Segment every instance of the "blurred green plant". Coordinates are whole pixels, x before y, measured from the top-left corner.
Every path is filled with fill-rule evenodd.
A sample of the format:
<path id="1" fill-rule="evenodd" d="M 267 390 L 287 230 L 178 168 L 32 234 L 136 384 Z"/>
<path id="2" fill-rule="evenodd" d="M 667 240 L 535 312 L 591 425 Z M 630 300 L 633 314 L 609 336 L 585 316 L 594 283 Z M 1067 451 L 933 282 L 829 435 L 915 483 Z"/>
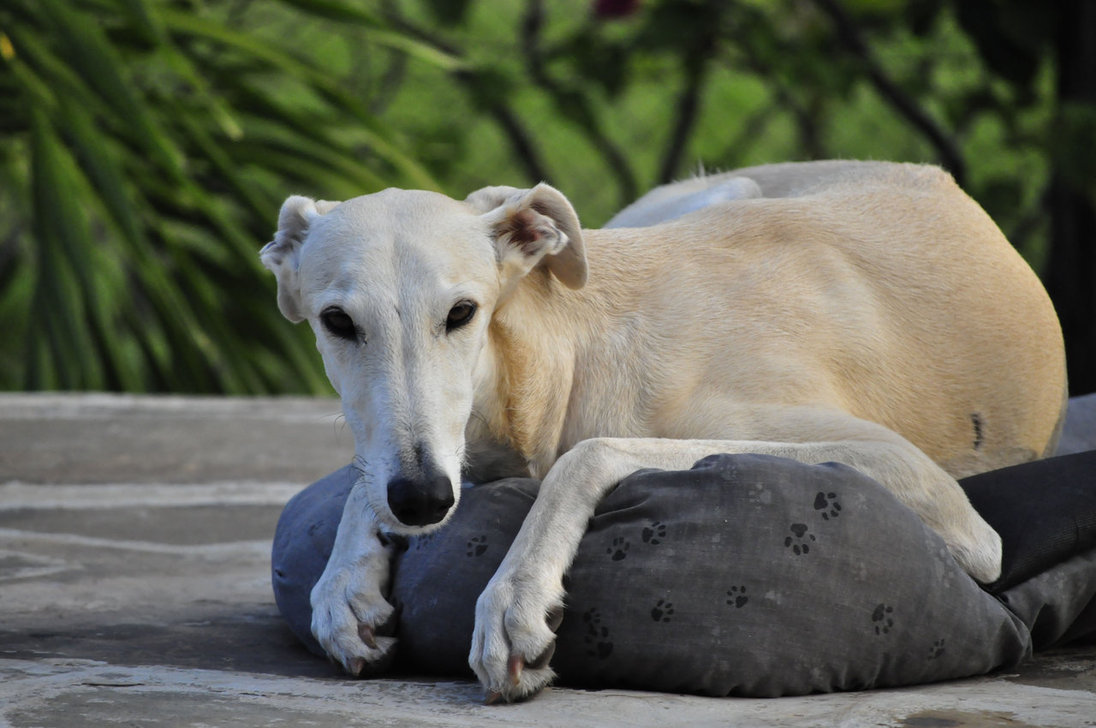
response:
<path id="1" fill-rule="evenodd" d="M 1096 124 L 1096 69 L 1086 36 L 1096 19 L 1090 0 L 542 0 L 6 0 L 0 7 L 0 332 L 0 389 L 101 389 L 243 393 L 329 391 L 306 327 L 290 327 L 275 311 L 272 278 L 259 269 L 256 250 L 270 236 L 280 200 L 293 191 L 336 200 L 392 185 L 439 189 L 459 198 L 481 185 L 553 183 L 573 199 L 585 225 L 596 226 L 648 188 L 692 172 L 813 158 L 859 158 L 938 163 L 950 170 L 1047 281 L 1066 331 L 1075 394 L 1096 389 L 1096 158 L 1091 141 Z"/>
<path id="2" fill-rule="evenodd" d="M 384 116 L 419 141 L 417 156 L 432 167 L 447 188 L 463 192 L 483 184 L 527 184 L 546 178 L 575 200 L 583 223 L 595 227 L 644 190 L 701 169 L 720 170 L 771 162 L 824 158 L 880 159 L 941 164 L 986 210 L 1045 281 L 1063 324 L 1073 394 L 1096 391 L 1096 145 L 1096 54 L 1091 53 L 1096 4 L 1090 0 L 726 0 L 377 0 L 378 11 L 396 29 L 466 62 L 441 85 L 435 73 L 409 67 Z M 423 110 L 419 88 L 446 99 L 445 115 Z"/>
<path id="3" fill-rule="evenodd" d="M 396 184 L 437 189 L 433 176 L 392 142 L 393 135 L 317 61 L 253 33 L 234 29 L 230 6 L 144 0 L 7 0 L 0 8 L 0 209 L 6 222 L 0 228 L 0 326 L 6 341 L 0 349 L 0 388 L 253 393 L 275 391 L 329 392 L 306 327 L 289 327 L 274 308 L 272 285 L 258 263 L 257 250 L 272 232 L 279 203 L 292 188 L 339 199 Z M 453 59 L 393 32 L 371 14 L 331 0 L 284 0 L 276 10 L 292 6 L 296 23 L 334 17 L 373 44 L 391 47 L 445 69 Z"/>

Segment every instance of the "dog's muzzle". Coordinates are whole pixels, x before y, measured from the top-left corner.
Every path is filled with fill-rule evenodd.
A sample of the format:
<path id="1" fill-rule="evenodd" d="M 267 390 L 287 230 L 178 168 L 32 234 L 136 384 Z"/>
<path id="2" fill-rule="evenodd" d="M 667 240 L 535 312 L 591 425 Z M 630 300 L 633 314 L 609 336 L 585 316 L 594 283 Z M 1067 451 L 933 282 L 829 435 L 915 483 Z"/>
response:
<path id="1" fill-rule="evenodd" d="M 388 504 L 394 516 L 402 523 L 409 526 L 425 526 L 437 523 L 444 519 L 455 502 L 452 485 L 449 477 L 439 472 L 425 474 L 422 478 L 416 479 L 400 477 L 389 482 L 387 489 Z"/>

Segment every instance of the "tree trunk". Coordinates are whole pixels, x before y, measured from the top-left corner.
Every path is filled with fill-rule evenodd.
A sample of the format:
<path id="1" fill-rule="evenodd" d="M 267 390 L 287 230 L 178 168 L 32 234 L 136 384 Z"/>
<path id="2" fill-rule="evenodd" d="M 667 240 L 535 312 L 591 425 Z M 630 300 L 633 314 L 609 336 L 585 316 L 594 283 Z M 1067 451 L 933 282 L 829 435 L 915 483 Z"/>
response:
<path id="1" fill-rule="evenodd" d="M 1096 117 L 1096 44 L 1091 43 L 1091 34 L 1096 25 L 1096 4 L 1088 0 L 1062 0 L 1060 4 L 1056 48 L 1058 72 L 1057 83 L 1060 123 L 1056 132 L 1065 135 L 1051 146 L 1056 149 L 1049 199 L 1051 222 L 1051 244 L 1044 280 L 1059 315 L 1065 339 L 1071 394 L 1076 395 L 1096 391 L 1096 210 L 1094 188 L 1096 169 L 1082 169 L 1092 157 L 1082 150 L 1096 141 L 1081 132 L 1092 127 L 1082 119 Z M 1070 123 L 1063 114 L 1081 111 L 1081 123 Z"/>

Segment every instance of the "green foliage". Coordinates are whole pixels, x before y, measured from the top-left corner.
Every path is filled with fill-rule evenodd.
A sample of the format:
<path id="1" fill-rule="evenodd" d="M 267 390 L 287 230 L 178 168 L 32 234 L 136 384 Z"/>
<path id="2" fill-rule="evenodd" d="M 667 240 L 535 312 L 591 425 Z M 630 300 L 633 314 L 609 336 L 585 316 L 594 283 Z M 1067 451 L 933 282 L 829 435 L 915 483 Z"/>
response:
<path id="1" fill-rule="evenodd" d="M 1035 264 L 1044 258 L 1047 230 L 1039 198 L 1049 179 L 1047 156 L 1053 107 L 1053 68 L 1041 39 L 1026 46 L 1022 69 L 998 67 L 1020 40 L 1011 34 L 1032 11 L 1023 1 L 983 0 L 1007 7 L 999 22 L 976 27 L 963 1 L 935 0 L 739 0 L 646 0 L 622 18 L 597 18 L 588 0 L 462 3 L 457 21 L 447 22 L 438 0 L 394 0 L 384 4 L 386 16 L 411 35 L 463 58 L 471 70 L 459 76 L 413 65 L 403 71 L 384 113 L 451 193 L 459 195 L 484 184 L 527 184 L 546 178 L 577 201 L 584 224 L 595 226 L 648 187 L 702 168 L 714 170 L 787 160 L 838 157 L 942 163 L 950 168 Z M 690 83 L 695 85 L 695 114 L 687 119 Z M 444 97 L 444 113 L 421 99 Z M 1045 35 L 1048 20 L 1031 21 Z"/>
<path id="2" fill-rule="evenodd" d="M 322 58 L 303 55 L 252 32 L 235 30 L 226 6 L 197 7 L 147 0 L 9 0 L 0 11 L 0 117 L 5 141 L 0 159 L 6 227 L 0 264 L 0 327 L 5 333 L 1 388 L 216 392 L 329 391 L 306 330 L 290 327 L 275 311 L 270 277 L 258 266 L 257 249 L 271 235 L 278 205 L 290 189 L 338 198 L 397 184 L 436 188 L 432 175 L 390 141 L 394 135 L 323 67 Z M 293 16 L 280 7 L 281 17 L 306 23 L 333 14 L 372 40 L 447 69 L 447 55 L 399 35 L 345 3 L 295 0 Z"/>
<path id="3" fill-rule="evenodd" d="M 470 0 L 8 0 L 0 8 L 0 269 L 0 387 L 225 392 L 327 391 L 306 327 L 292 327 L 276 314 L 271 278 L 258 265 L 256 251 L 270 236 L 280 200 L 293 191 L 336 200 L 393 185 L 440 189 L 457 198 L 487 183 L 526 186 L 547 179 L 574 200 L 585 225 L 596 226 L 649 187 L 692 172 L 823 156 L 944 163 L 986 208 L 1030 261 L 1043 261 L 1048 234 L 1043 196 L 1055 163 L 1092 189 L 1092 106 L 1056 109 L 1050 46 L 1055 13 L 1022 0 Z"/>

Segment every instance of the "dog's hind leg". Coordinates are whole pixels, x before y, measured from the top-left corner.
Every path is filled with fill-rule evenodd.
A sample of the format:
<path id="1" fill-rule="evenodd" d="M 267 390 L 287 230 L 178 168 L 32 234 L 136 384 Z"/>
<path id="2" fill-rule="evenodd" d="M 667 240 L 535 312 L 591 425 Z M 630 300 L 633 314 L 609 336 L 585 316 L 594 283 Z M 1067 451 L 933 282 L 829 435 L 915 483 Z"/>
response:
<path id="1" fill-rule="evenodd" d="M 954 556 L 975 578 L 987 582 L 996 578 L 1000 568 L 1001 548 L 999 536 L 976 514 L 957 482 L 911 444 L 883 427 L 864 422 L 861 432 L 865 439 L 804 443 L 646 439 L 593 439 L 582 442 L 558 460 L 542 483 L 539 495 L 502 564 L 477 602 L 475 627 L 469 661 L 490 699 L 517 700 L 538 692 L 554 676 L 544 657 L 551 652 L 555 636 L 546 622 L 563 604 L 562 577 L 573 560 L 587 524 L 602 496 L 623 478 L 641 468 L 686 469 L 705 456 L 718 453 L 758 453 L 786 457 L 805 463 L 840 462 L 851 466 L 881 482 L 942 536 Z M 849 417 L 843 424 L 846 434 L 862 421 Z"/>
<path id="2" fill-rule="evenodd" d="M 366 504 L 364 488 L 355 485 L 347 500 L 326 568 L 310 594 L 312 610 L 311 631 L 330 658 L 342 665 L 347 672 L 356 675 L 385 668 L 394 656 L 395 639 L 377 634 L 393 619 L 393 609 L 383 596 L 388 581 L 391 546 L 382 541 L 372 512 Z"/>
<path id="3" fill-rule="evenodd" d="M 618 213 L 605 224 L 603 228 L 643 227 L 663 223 L 709 206 L 729 201 L 751 199 L 762 197 L 762 191 L 756 182 L 747 176 L 698 177 L 656 188 Z"/>

